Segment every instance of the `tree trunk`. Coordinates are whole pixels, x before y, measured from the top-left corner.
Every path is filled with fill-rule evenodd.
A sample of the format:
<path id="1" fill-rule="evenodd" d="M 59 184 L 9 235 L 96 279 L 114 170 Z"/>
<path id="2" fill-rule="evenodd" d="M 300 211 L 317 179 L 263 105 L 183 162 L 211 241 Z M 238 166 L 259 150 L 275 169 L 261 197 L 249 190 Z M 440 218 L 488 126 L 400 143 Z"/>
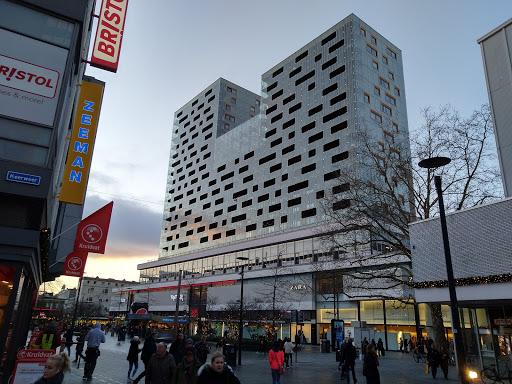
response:
<path id="1" fill-rule="evenodd" d="M 437 348 L 443 346 L 447 349 L 448 345 L 446 338 L 445 329 L 443 321 L 441 308 L 441 304 L 434 303 L 430 303 L 429 305 L 431 313 L 433 330 L 434 335 L 433 339 Z"/>

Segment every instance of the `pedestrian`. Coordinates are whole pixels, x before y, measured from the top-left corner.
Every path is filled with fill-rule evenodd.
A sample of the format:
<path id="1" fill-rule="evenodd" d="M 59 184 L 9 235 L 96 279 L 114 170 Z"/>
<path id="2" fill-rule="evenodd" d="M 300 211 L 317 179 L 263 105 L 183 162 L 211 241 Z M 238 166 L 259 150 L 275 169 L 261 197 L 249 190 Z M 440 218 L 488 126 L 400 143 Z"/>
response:
<path id="1" fill-rule="evenodd" d="M 436 349 L 435 345 L 432 344 L 432 346 L 430 350 L 427 355 L 427 361 L 428 365 L 431 369 L 431 373 L 433 378 L 436 379 L 437 371 L 438 366 L 439 368 L 441 357 L 440 352 Z"/>
<path id="2" fill-rule="evenodd" d="M 66 348 L 68 352 L 68 356 L 71 356 L 71 352 L 70 351 L 71 347 L 73 344 L 73 330 L 71 326 L 67 326 L 66 330 L 64 334 L 65 344 L 65 348 Z"/>
<path id="3" fill-rule="evenodd" d="M 361 350 L 363 355 L 363 359 L 367 352 L 367 347 L 368 349 L 369 344 L 366 338 L 367 337 L 364 337 L 362 342 L 361 343 Z"/>
<path id="4" fill-rule="evenodd" d="M 208 344 L 206 343 L 206 339 L 207 339 L 205 335 L 203 335 L 200 341 L 196 343 L 194 348 L 195 348 L 196 355 L 199 361 L 203 364 L 205 364 L 207 360 L 207 357 L 210 352 L 210 348 Z"/>
<path id="5" fill-rule="evenodd" d="M 176 370 L 176 364 L 173 356 L 167 352 L 167 346 L 162 342 L 156 345 L 156 352 L 151 357 L 146 367 L 145 382 L 147 384 L 170 384 L 173 376 Z"/>
<path id="6" fill-rule="evenodd" d="M 61 353 L 50 356 L 46 361 L 43 376 L 33 384 L 61 384 L 64 379 L 64 373 L 70 371 L 70 359 L 66 354 L 61 352 Z"/>
<path id="7" fill-rule="evenodd" d="M 278 341 L 275 341 L 273 347 L 269 353 L 268 357 L 272 375 L 273 384 L 281 384 L 280 376 L 282 371 L 282 369 L 284 362 L 284 354 L 282 350 L 280 350 L 280 345 Z"/>
<path id="8" fill-rule="evenodd" d="M 176 370 L 171 382 L 173 384 L 196 384 L 198 377 L 198 370 L 202 364 L 196 356 L 194 352 L 194 348 L 185 347 L 185 355 L 182 361 L 177 365 Z"/>
<path id="9" fill-rule="evenodd" d="M 342 373 L 342 381 L 344 377 L 346 377 L 347 383 L 350 384 L 350 371 L 352 371 L 352 376 L 354 384 L 358 382 L 357 381 L 355 371 L 355 361 L 357 357 L 357 352 L 355 347 L 353 344 L 353 340 L 354 339 L 350 338 L 342 344 L 341 360 L 339 365 L 339 369 L 341 369 Z"/>
<path id="10" fill-rule="evenodd" d="M 142 347 L 141 359 L 144 365 L 144 370 L 132 383 L 137 384 L 145 375 L 146 369 L 150 359 L 153 354 L 156 353 L 156 342 L 158 335 L 157 331 L 153 331 L 145 338 L 143 349 Z"/>
<path id="11" fill-rule="evenodd" d="M 85 358 L 84 374 L 83 379 L 88 381 L 92 381 L 92 375 L 96 366 L 97 360 L 100 355 L 100 349 L 99 351 L 100 344 L 106 342 L 105 334 L 101 329 L 101 325 L 98 321 L 93 327 L 87 334 L 84 341 L 87 341 L 87 347 L 86 351 Z"/>
<path id="12" fill-rule="evenodd" d="M 35 343 L 38 348 L 46 350 L 52 350 L 56 351 L 57 348 L 62 346 L 62 341 L 59 333 L 57 327 L 57 322 L 51 321 L 49 325 L 46 327 L 44 332 L 36 339 Z M 59 350 L 62 351 L 63 347 Z"/>
<path id="13" fill-rule="evenodd" d="M 400 344 L 399 342 L 400 346 L 400 352 L 403 353 L 404 353 L 403 346 L 404 348 L 404 342 L 402 338 L 400 338 Z"/>
<path id="14" fill-rule="evenodd" d="M 367 352 L 364 358 L 363 365 L 363 374 L 366 378 L 366 384 L 380 384 L 380 376 L 378 368 L 379 364 L 379 361 L 374 348 L 372 345 L 369 345 L 366 352 Z"/>
<path id="15" fill-rule="evenodd" d="M 287 368 L 291 368 L 293 365 L 293 343 L 292 343 L 290 338 L 289 337 L 284 340 L 286 340 L 284 344 L 285 361 L 286 365 Z"/>
<path id="16" fill-rule="evenodd" d="M 127 357 L 127 361 L 129 362 L 128 377 L 128 383 L 132 383 L 135 375 L 138 369 L 138 354 L 143 350 L 139 348 L 140 344 L 140 340 L 138 336 L 134 336 L 130 342 L 130 346 L 129 351 Z M 132 374 L 132 368 L 134 369 Z"/>
<path id="17" fill-rule="evenodd" d="M 76 351 L 75 360 L 72 362 L 77 362 L 79 357 L 81 356 L 84 348 L 85 340 L 86 333 L 84 328 L 80 328 L 80 333 L 77 338 Z"/>
<path id="18" fill-rule="evenodd" d="M 442 372 L 443 370 L 444 378 L 447 379 L 448 373 L 448 368 L 449 362 L 448 364 L 449 358 L 449 354 L 445 347 L 441 346 L 440 349 L 440 361 L 439 361 Z"/>
<path id="19" fill-rule="evenodd" d="M 343 364 L 342 363 L 344 360 L 344 353 L 348 345 L 348 341 L 349 339 L 347 336 L 343 341 L 340 347 L 339 354 L 340 363 L 338 368 L 341 370 L 341 380 L 345 380 L 345 368 Z"/>
<path id="20" fill-rule="evenodd" d="M 223 384 L 227 383 L 232 384 L 241 384 L 239 380 L 233 372 L 230 366 L 225 363 L 225 358 L 223 354 L 219 352 L 215 352 L 212 356 L 209 364 L 206 364 L 201 367 L 198 372 L 198 379 L 197 384 Z"/>
<path id="21" fill-rule="evenodd" d="M 185 341 L 183 332 L 179 332 L 177 336 L 177 338 L 171 345 L 169 349 L 170 354 L 173 356 L 175 361 L 179 362 L 183 359 L 186 342 Z"/>
<path id="22" fill-rule="evenodd" d="M 383 342 L 381 338 L 380 337 L 377 343 L 377 347 L 378 355 L 382 357 L 386 356 L 385 355 L 385 352 Z"/>

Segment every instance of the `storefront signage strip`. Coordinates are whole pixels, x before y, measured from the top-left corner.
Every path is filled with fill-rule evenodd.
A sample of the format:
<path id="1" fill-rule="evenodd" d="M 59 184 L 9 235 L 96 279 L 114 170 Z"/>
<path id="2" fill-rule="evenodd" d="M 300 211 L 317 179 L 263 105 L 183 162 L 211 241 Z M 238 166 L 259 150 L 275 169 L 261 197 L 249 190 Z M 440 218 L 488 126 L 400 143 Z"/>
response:
<path id="1" fill-rule="evenodd" d="M 84 200 L 95 140 L 103 92 L 103 86 L 85 81 L 83 81 L 81 87 L 77 110 L 74 122 L 73 130 L 68 152 L 67 162 L 65 168 L 59 200 L 63 202 L 82 205 Z"/>
<path id="2" fill-rule="evenodd" d="M 103 0 L 98 21 L 98 25 L 90 65 L 113 72 L 117 72 L 122 40 L 127 8 L 128 4 L 128 0 Z"/>

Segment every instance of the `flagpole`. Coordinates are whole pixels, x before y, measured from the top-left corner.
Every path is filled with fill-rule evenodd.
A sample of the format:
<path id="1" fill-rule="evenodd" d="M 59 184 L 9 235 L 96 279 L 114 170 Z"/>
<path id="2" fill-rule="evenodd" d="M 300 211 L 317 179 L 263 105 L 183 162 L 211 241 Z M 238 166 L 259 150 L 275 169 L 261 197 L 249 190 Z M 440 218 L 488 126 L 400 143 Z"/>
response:
<path id="1" fill-rule="evenodd" d="M 71 333 L 73 334 L 75 323 L 77 315 L 77 311 L 79 303 L 79 300 L 82 283 L 83 276 L 82 275 L 79 279 L 79 283 L 77 291 L 77 298 L 75 304 L 71 327 Z"/>
<path id="2" fill-rule="evenodd" d="M 70 227 L 59 234 L 52 238 L 51 237 L 51 241 L 55 240 L 58 236 L 59 237 L 71 229 L 75 227 L 81 223 L 79 222 L 75 224 Z"/>

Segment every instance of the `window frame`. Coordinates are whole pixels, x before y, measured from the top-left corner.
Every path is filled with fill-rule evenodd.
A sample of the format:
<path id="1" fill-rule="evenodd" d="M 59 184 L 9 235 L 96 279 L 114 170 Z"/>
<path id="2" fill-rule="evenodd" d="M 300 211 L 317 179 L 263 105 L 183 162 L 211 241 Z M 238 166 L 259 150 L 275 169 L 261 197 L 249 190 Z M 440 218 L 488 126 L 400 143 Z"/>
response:
<path id="1" fill-rule="evenodd" d="M 377 45 L 377 40 L 376 36 L 375 36 L 372 34 L 370 34 L 370 42 L 371 40 L 372 44 Z"/>
<path id="2" fill-rule="evenodd" d="M 396 51 L 395 51 L 391 48 L 388 46 L 386 46 L 386 53 L 390 56 L 394 58 L 396 61 L 397 59 L 397 55 Z"/>
<path id="3" fill-rule="evenodd" d="M 383 54 L 382 56 L 382 60 L 384 64 L 389 65 L 389 61 L 387 56 Z"/>
<path id="4" fill-rule="evenodd" d="M 225 113 L 224 120 L 226 120 L 234 123 L 236 122 L 236 118 L 235 116 L 228 113 Z"/>
<path id="5" fill-rule="evenodd" d="M 372 54 L 373 56 L 378 57 L 378 50 L 369 43 L 365 44 L 367 45 L 366 51 Z"/>
<path id="6" fill-rule="evenodd" d="M 395 81 L 393 80 L 395 80 L 395 76 L 393 72 L 389 70 L 388 71 L 388 79 Z"/>
<path id="7" fill-rule="evenodd" d="M 370 103 L 370 95 L 366 92 L 364 92 L 364 101 L 368 103 Z"/>
<path id="8" fill-rule="evenodd" d="M 394 86 L 394 94 L 398 96 L 399 97 L 401 96 L 401 92 L 400 88 L 399 88 L 396 86 Z"/>
<path id="9" fill-rule="evenodd" d="M 377 70 L 379 70 L 379 65 L 378 61 L 377 61 L 374 59 L 372 59 L 372 67 Z"/>
<path id="10" fill-rule="evenodd" d="M 389 81 L 385 79 L 381 76 L 379 76 L 379 84 L 383 86 L 387 89 L 390 90 L 391 88 Z"/>
<path id="11" fill-rule="evenodd" d="M 381 102 L 381 111 L 388 115 L 389 116 L 393 116 L 392 109 L 392 108 L 384 103 Z"/>
<path id="12" fill-rule="evenodd" d="M 362 26 L 360 26 L 360 34 L 364 36 L 365 38 L 367 33 L 367 32 L 365 28 Z"/>
<path id="13" fill-rule="evenodd" d="M 387 102 L 394 105 L 394 106 L 398 105 L 396 103 L 396 98 L 391 95 L 387 92 L 385 92 L 385 98 Z"/>
<path id="14" fill-rule="evenodd" d="M 370 116 L 372 120 L 377 122 L 381 124 L 382 124 L 383 120 L 383 118 L 381 114 L 377 112 L 372 109 L 370 109 Z M 380 118 L 378 119 L 374 118 L 374 116 Z"/>
<path id="15" fill-rule="evenodd" d="M 379 96 L 379 97 L 381 96 L 381 92 L 380 87 L 379 87 L 375 85 L 374 86 L 374 94 Z"/>
<path id="16" fill-rule="evenodd" d="M 227 92 L 232 94 L 237 95 L 237 89 L 228 85 L 227 86 Z"/>

